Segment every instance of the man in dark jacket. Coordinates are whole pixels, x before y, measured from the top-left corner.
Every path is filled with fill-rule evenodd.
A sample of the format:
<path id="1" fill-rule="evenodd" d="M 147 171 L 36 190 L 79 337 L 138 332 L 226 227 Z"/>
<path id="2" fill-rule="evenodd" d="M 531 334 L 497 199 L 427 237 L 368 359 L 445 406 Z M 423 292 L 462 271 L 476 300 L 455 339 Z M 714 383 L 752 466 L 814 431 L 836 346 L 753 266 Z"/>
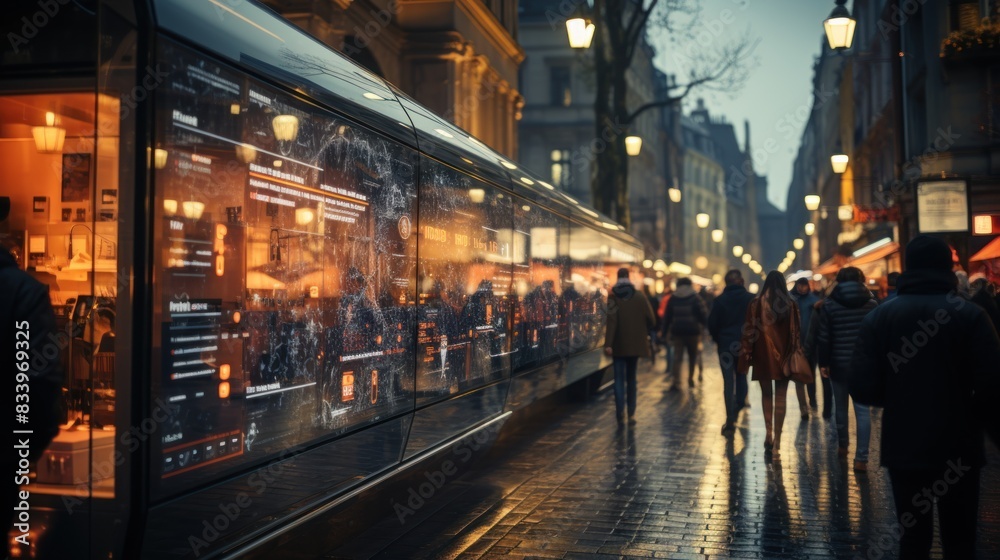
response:
<path id="1" fill-rule="evenodd" d="M 810 290 L 809 280 L 805 278 L 799 278 L 790 294 L 797 304 L 800 312 L 800 343 L 803 349 L 807 348 L 807 338 L 814 311 L 821 299 Z M 804 388 L 800 385 L 796 385 L 797 395 L 800 400 L 800 407 L 804 405 L 802 391 L 807 391 L 809 404 L 813 410 L 817 410 L 816 383 L 809 383 Z M 829 412 L 831 393 L 829 379 L 823 378 L 824 384 L 823 392 L 824 400 L 824 410 Z M 816 366 L 815 355 L 806 354 L 814 378 Z"/>
<path id="2" fill-rule="evenodd" d="M 859 402 L 885 407 L 882 419 L 881 464 L 888 468 L 901 533 L 899 558 L 927 558 L 933 537 L 933 503 L 936 497 L 944 558 L 975 558 L 980 470 L 985 461 L 983 429 L 999 444 L 1000 426 L 995 404 L 1000 398 L 1000 340 L 984 310 L 955 293 L 957 281 L 952 269 L 951 250 L 945 242 L 923 234 L 910 241 L 905 252 L 906 271 L 899 278 L 897 298 L 873 311 L 863 322 L 854 352 L 851 392 Z"/>
<path id="3" fill-rule="evenodd" d="M 19 269 L 15 260 L 7 250 L 0 245 L 0 338 L 3 342 L 0 352 L 0 368 L 13 375 L 17 395 L 27 395 L 29 400 L 16 399 L 11 416 L 12 429 L 25 431 L 14 435 L 17 442 L 26 443 L 26 455 L 21 455 L 17 448 L 9 456 L 10 472 L 17 471 L 20 457 L 32 462 L 37 460 L 58 431 L 59 420 L 57 406 L 62 384 L 62 373 L 58 359 L 63 340 L 56 335 L 55 319 L 47 287 Z M 14 484 L 8 516 L 19 503 L 17 477 L 13 477 Z M 23 417 L 17 403 L 31 403 Z M 0 220 L 7 218 L 4 211 Z"/>
<path id="4" fill-rule="evenodd" d="M 620 267 L 617 274 L 618 280 L 608 297 L 607 327 L 605 345 L 605 353 L 613 358 L 616 417 L 620 426 L 624 422 L 623 411 L 625 404 L 627 382 L 627 407 L 629 424 L 635 424 L 636 396 L 636 373 L 638 357 L 650 357 L 650 344 L 649 333 L 655 324 L 655 317 L 647 298 L 638 293 L 629 279 L 629 269 Z"/>
<path id="5" fill-rule="evenodd" d="M 727 417 L 722 429 L 722 434 L 729 434 L 734 431 L 738 413 L 742 408 L 747 396 L 748 389 L 746 374 L 737 374 L 736 367 L 741 338 L 741 330 L 744 324 L 747 307 L 754 296 L 744 288 L 744 280 L 739 270 L 734 269 L 727 272 L 725 276 L 725 287 L 722 294 L 715 299 L 708 320 L 708 329 L 712 338 L 716 343 L 724 381 L 724 395 Z"/>
<path id="6" fill-rule="evenodd" d="M 703 301 L 694 290 L 690 278 L 679 278 L 677 282 L 677 288 L 671 297 L 666 309 L 663 325 L 674 347 L 674 361 L 669 368 L 674 376 L 674 382 L 670 390 L 678 390 L 680 383 L 680 375 L 679 364 L 683 357 L 684 351 L 687 350 L 689 359 L 689 386 L 694 387 L 694 374 L 698 356 L 698 348 L 702 332 L 707 322 L 707 312 Z"/>
<path id="7" fill-rule="evenodd" d="M 843 267 L 836 276 L 837 284 L 829 298 L 825 300 L 820 318 L 817 346 L 821 376 L 831 378 L 834 398 L 834 406 L 840 457 L 846 457 L 849 443 L 848 422 L 847 418 L 851 359 L 862 321 L 878 304 L 864 283 L 865 279 L 861 270 L 855 267 Z M 855 470 L 867 471 L 867 465 L 871 428 L 869 407 L 855 401 L 854 405 L 857 439 L 854 466 Z"/>

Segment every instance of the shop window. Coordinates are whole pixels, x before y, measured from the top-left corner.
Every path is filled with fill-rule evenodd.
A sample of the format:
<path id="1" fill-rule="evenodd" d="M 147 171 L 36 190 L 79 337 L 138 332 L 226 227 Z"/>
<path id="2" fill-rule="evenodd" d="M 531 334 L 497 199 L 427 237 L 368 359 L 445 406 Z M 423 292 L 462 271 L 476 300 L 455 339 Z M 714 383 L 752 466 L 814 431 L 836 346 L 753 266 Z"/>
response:
<path id="1" fill-rule="evenodd" d="M 551 178 L 552 184 L 562 191 L 567 192 L 572 189 L 573 178 L 571 156 L 570 150 L 553 150 L 550 155 L 551 159 Z"/>
<path id="2" fill-rule="evenodd" d="M 569 107 L 572 103 L 571 84 L 571 76 L 569 67 L 565 66 L 554 66 L 550 68 L 550 105 Z"/>

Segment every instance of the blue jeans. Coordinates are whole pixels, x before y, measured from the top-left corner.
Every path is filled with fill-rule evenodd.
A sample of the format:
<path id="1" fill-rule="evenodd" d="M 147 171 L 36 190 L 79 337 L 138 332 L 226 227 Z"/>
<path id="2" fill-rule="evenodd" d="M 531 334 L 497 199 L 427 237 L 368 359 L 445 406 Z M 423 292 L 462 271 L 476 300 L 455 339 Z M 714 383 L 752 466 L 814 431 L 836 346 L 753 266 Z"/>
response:
<path id="1" fill-rule="evenodd" d="M 637 390 L 636 383 L 636 374 L 638 357 L 613 357 L 614 379 L 614 387 L 616 410 L 616 418 L 622 419 L 622 413 L 625 406 L 626 394 L 626 381 L 627 383 L 627 398 L 628 416 L 631 417 L 635 415 Z"/>
<path id="2" fill-rule="evenodd" d="M 747 375 L 736 373 L 737 360 L 729 351 L 720 351 L 718 354 L 724 382 L 724 396 L 727 416 L 726 423 L 731 424 L 736 422 L 739 411 L 742 409 L 747 397 L 748 389 Z"/>
<path id="3" fill-rule="evenodd" d="M 837 430 L 838 443 L 840 447 L 846 448 L 849 442 L 848 425 L 848 404 L 849 392 L 847 383 L 831 379 L 834 399 L 834 408 Z M 855 460 L 864 462 L 868 460 L 871 430 L 870 407 L 853 402 L 855 416 L 857 436 L 857 442 Z"/>

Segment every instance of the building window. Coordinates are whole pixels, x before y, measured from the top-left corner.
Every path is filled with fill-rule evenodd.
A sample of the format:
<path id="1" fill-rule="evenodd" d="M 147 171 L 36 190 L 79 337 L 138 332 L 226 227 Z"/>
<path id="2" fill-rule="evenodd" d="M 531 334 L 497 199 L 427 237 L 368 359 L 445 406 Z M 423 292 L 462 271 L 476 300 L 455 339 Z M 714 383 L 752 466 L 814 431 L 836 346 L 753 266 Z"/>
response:
<path id="1" fill-rule="evenodd" d="M 571 90 L 570 69 L 566 66 L 554 66 L 550 68 L 550 104 L 560 106 L 570 106 L 572 101 Z"/>
<path id="2" fill-rule="evenodd" d="M 553 150 L 551 153 L 551 181 L 554 186 L 565 192 L 571 190 L 571 186 L 573 181 L 571 159 L 569 150 Z"/>

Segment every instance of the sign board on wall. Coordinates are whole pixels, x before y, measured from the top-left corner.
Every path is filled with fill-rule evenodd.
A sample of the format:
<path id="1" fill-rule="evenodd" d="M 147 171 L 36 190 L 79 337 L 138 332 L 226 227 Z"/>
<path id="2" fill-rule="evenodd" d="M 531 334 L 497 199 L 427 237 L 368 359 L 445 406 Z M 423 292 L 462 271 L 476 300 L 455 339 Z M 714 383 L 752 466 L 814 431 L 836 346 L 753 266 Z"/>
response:
<path id="1" fill-rule="evenodd" d="M 969 232 L 969 208 L 967 184 L 964 180 L 926 181 L 918 184 L 916 190 L 918 229 L 920 233 L 963 232 Z"/>

